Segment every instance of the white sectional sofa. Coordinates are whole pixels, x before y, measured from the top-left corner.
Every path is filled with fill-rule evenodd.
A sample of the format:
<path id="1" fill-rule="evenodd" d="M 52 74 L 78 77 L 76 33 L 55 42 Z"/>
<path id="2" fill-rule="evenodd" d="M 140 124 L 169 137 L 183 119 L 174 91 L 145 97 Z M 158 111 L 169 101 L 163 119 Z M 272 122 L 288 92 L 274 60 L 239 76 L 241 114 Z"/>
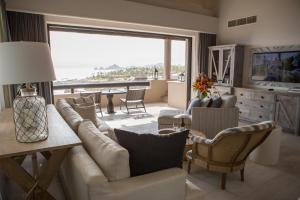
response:
<path id="1" fill-rule="evenodd" d="M 66 121 L 78 135 L 82 139 L 83 145 L 71 149 L 63 163 L 61 169 L 61 177 L 67 197 L 74 200 L 190 200 L 199 199 L 202 194 L 198 188 L 191 183 L 186 181 L 186 173 L 183 169 L 177 168 L 166 169 L 156 172 L 134 177 L 130 177 L 129 164 L 126 160 L 126 153 L 119 144 L 115 141 L 110 128 L 99 120 L 98 127 L 94 126 L 91 121 L 83 120 L 64 99 L 58 101 L 56 107 Z M 123 155 L 121 162 L 119 157 Z M 116 174 L 111 174 L 115 171 Z"/>

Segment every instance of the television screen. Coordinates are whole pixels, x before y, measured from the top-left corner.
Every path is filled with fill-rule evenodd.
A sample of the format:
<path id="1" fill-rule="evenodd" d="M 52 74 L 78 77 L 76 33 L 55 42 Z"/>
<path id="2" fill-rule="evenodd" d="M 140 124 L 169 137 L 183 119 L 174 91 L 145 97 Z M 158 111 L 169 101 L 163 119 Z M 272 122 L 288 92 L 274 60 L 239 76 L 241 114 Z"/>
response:
<path id="1" fill-rule="evenodd" d="M 278 52 L 258 53 L 254 53 L 252 59 L 252 80 L 259 81 L 266 81 L 283 82 L 300 83 L 300 51 L 291 51 L 289 52 Z"/>

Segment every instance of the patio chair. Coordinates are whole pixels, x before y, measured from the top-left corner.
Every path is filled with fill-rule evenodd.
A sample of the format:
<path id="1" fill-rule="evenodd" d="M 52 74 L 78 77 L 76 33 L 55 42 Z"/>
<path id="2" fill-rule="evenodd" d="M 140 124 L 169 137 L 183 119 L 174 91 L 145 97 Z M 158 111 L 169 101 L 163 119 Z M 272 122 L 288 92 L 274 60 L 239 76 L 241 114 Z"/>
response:
<path id="1" fill-rule="evenodd" d="M 143 108 L 146 113 L 146 109 L 144 104 L 145 90 L 146 89 L 129 89 L 126 95 L 126 98 L 120 98 L 120 110 L 122 109 L 122 105 L 126 105 L 125 106 L 127 110 L 128 115 L 129 113 L 129 109 L 134 109 Z M 135 105 L 135 107 L 129 107 L 129 105 Z M 141 105 L 139 108 L 138 105 Z"/>
<path id="2" fill-rule="evenodd" d="M 84 97 L 88 96 L 93 95 L 97 111 L 98 112 L 100 112 L 102 117 L 103 117 L 103 115 L 101 105 L 101 95 L 102 95 L 101 91 L 97 91 L 99 92 L 91 93 L 80 93 L 81 98 L 82 97 Z"/>

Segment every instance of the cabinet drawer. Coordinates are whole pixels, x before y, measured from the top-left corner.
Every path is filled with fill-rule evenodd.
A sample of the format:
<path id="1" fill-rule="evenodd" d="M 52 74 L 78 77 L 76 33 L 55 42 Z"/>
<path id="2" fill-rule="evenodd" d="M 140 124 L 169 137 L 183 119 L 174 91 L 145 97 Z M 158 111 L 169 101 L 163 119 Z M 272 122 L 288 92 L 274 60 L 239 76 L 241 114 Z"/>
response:
<path id="1" fill-rule="evenodd" d="M 250 109 L 253 108 L 259 110 L 263 112 L 273 112 L 275 109 L 275 103 L 271 103 L 263 101 L 250 100 L 238 98 L 237 101 L 237 107 L 249 107 Z"/>
<path id="2" fill-rule="evenodd" d="M 275 96 L 274 94 L 270 94 L 261 92 L 259 92 L 252 90 L 239 89 L 235 89 L 235 95 L 240 99 L 251 100 L 255 100 L 267 102 L 275 103 Z"/>
<path id="3" fill-rule="evenodd" d="M 257 100 L 269 102 L 275 102 L 275 95 L 272 94 L 258 93 L 255 92 L 253 98 L 255 100 Z"/>
<path id="4" fill-rule="evenodd" d="M 249 121 L 258 122 L 262 121 L 273 120 L 273 113 L 268 112 L 264 112 L 254 109 L 252 109 L 241 107 L 239 111 L 240 118 Z"/>

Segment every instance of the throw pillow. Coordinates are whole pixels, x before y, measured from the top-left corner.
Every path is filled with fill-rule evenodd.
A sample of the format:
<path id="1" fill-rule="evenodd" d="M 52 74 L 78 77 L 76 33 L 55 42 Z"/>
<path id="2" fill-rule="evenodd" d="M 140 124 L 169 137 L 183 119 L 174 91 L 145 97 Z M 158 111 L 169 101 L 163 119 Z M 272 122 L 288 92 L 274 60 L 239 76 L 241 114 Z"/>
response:
<path id="1" fill-rule="evenodd" d="M 93 158 L 109 181 L 115 181 L 130 177 L 129 156 L 128 151 L 117 143 L 102 133 L 94 126 L 92 122 L 88 120 L 84 120 L 79 126 L 78 135 L 82 142 L 84 147 L 92 158 Z"/>
<path id="2" fill-rule="evenodd" d="M 223 95 L 221 96 L 222 100 L 222 104 L 221 106 L 222 108 L 227 107 L 235 107 L 235 105 L 237 101 L 237 97 L 234 95 Z"/>
<path id="3" fill-rule="evenodd" d="M 215 97 L 212 97 L 212 99 L 208 107 L 220 108 L 222 104 L 222 100 L 221 97 L 217 96 L 213 96 Z"/>
<path id="4" fill-rule="evenodd" d="M 212 100 L 210 97 L 205 97 L 205 98 L 201 100 L 200 108 L 201 107 L 208 107 L 210 103 Z"/>
<path id="5" fill-rule="evenodd" d="M 97 127 L 97 122 L 96 107 L 95 105 L 87 106 L 83 106 L 76 104 L 73 106 L 75 111 L 78 112 L 78 113 L 83 119 L 87 119 L 91 120 Z"/>
<path id="6" fill-rule="evenodd" d="M 195 107 L 200 107 L 201 103 L 201 99 L 197 98 L 193 98 L 190 102 L 188 107 L 186 111 L 187 114 L 191 114 L 192 113 L 192 109 Z"/>
<path id="7" fill-rule="evenodd" d="M 187 136 L 189 131 L 188 130 L 184 131 L 167 134 L 160 135 L 150 134 L 140 134 L 127 131 L 123 130 L 115 129 L 115 134 L 118 140 L 120 145 L 127 149 L 129 153 L 129 158 L 131 176 L 136 176 L 145 174 L 165 169 L 177 167 L 182 169 L 182 164 L 183 154 Z"/>
<path id="8" fill-rule="evenodd" d="M 73 100 L 75 105 L 76 104 L 91 105 L 95 104 L 94 97 L 94 95 L 88 95 L 90 96 L 85 96 L 77 98 L 74 98 Z"/>

